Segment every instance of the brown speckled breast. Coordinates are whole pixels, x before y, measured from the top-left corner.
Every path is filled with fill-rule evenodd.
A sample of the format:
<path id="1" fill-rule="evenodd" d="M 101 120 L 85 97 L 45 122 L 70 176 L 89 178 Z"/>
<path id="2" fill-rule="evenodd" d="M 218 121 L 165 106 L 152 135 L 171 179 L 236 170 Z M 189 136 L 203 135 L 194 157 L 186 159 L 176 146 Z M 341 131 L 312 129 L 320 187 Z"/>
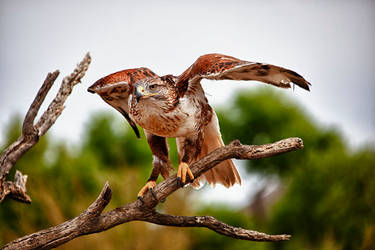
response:
<path id="1" fill-rule="evenodd" d="M 193 133 L 197 133 L 207 118 L 207 112 L 213 109 L 209 106 L 202 109 L 203 103 L 189 98 L 181 98 L 179 103 L 173 111 L 166 112 L 158 107 L 137 104 L 132 102 L 130 110 L 130 114 L 133 120 L 143 128 L 153 134 L 165 137 L 184 137 Z"/>

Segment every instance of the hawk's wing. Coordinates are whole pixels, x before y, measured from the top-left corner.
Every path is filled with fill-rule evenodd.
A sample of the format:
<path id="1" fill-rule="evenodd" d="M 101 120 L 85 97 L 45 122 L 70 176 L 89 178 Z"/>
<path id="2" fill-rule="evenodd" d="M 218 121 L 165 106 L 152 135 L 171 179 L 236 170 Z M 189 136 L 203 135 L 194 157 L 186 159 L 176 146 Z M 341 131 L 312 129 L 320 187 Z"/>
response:
<path id="1" fill-rule="evenodd" d="M 121 113 L 126 119 L 129 123 L 133 129 L 137 137 L 140 138 L 140 134 L 136 125 L 131 119 L 128 114 L 129 112 L 128 102 L 129 96 L 132 92 L 134 84 L 137 82 L 147 78 L 153 78 L 160 77 L 147 68 L 136 68 L 134 69 L 129 69 L 110 74 L 102 78 L 97 81 L 91 86 L 88 89 L 89 92 L 99 94 L 105 102 L 109 104 Z"/>
<path id="2" fill-rule="evenodd" d="M 295 72 L 284 68 L 268 64 L 243 61 L 233 57 L 220 54 L 208 54 L 200 57 L 184 72 L 178 77 L 177 87 L 179 91 L 179 95 L 182 96 L 190 89 L 194 89 L 194 85 L 199 84 L 201 79 L 204 78 L 216 80 L 222 80 L 226 79 L 233 80 L 255 80 L 267 83 L 282 88 L 289 88 L 291 87 L 290 83 L 294 83 L 304 89 L 309 90 L 310 83 L 305 80 L 302 76 Z"/>

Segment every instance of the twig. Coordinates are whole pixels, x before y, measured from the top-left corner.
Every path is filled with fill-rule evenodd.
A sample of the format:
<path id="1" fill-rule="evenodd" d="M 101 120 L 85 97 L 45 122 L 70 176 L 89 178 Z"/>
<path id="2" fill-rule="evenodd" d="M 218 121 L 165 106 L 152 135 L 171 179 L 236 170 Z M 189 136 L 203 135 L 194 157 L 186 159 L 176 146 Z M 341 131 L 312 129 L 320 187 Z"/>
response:
<path id="1" fill-rule="evenodd" d="M 166 215 L 155 212 L 155 208 L 159 201 L 165 198 L 178 189 L 177 180 L 176 175 L 173 175 L 155 187 L 154 191 L 157 198 L 156 201 L 148 191 L 141 202 L 139 200 L 112 210 L 106 213 L 102 214 L 103 210 L 110 200 L 111 192 L 107 182 L 101 193 L 94 203 L 90 205 L 88 209 L 78 216 L 59 225 L 31 234 L 15 240 L 7 244 L 3 249 L 49 249 L 63 244 L 79 236 L 104 231 L 118 225 L 131 221 L 146 221 L 154 224 L 185 227 L 205 227 L 218 233 L 235 238 L 254 241 L 275 241 L 288 240 L 291 235 L 269 235 L 258 232 L 230 226 L 210 216 L 201 216 L 195 217 Z M 230 158 L 245 159 L 260 159 L 303 148 L 303 143 L 301 139 L 297 138 L 289 138 L 275 143 L 258 146 L 241 145 L 239 141 L 235 141 L 210 153 L 210 154 L 192 165 L 191 169 L 195 177 L 199 177 L 203 173 L 216 165 L 222 161 Z"/>
<path id="2" fill-rule="evenodd" d="M 72 91 L 73 87 L 79 82 L 85 74 L 91 61 L 90 55 L 87 53 L 82 61 L 78 64 L 73 73 L 63 79 L 61 86 L 56 96 L 50 104 L 48 108 L 43 114 L 35 126 L 34 121 L 45 98 L 59 74 L 59 71 L 49 73 L 28 110 L 23 123 L 21 136 L 5 150 L 0 157 L 0 203 L 4 200 L 6 196 L 23 202 L 30 203 L 31 201 L 30 197 L 26 194 L 26 185 L 27 175 L 24 179 L 24 189 L 17 188 L 18 184 L 6 181 L 6 177 L 11 169 L 22 156 L 32 147 L 37 143 L 40 137 L 44 135 L 55 122 L 63 110 L 65 101 Z M 21 172 L 18 173 L 22 176 Z"/>

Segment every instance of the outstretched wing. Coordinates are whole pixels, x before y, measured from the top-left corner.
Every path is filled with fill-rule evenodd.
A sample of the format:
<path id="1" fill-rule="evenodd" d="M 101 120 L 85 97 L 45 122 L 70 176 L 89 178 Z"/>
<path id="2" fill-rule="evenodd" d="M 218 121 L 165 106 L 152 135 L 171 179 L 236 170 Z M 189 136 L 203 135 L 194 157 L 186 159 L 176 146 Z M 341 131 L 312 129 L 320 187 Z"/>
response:
<path id="1" fill-rule="evenodd" d="M 308 91 L 310 83 L 305 80 L 301 75 L 291 70 L 268 64 L 243 61 L 233 57 L 220 54 L 208 54 L 200 57 L 184 72 L 178 77 L 177 87 L 179 91 L 179 95 L 182 96 L 190 89 L 194 90 L 194 85 L 199 84 L 202 78 L 217 80 L 222 80 L 226 79 L 233 80 L 255 80 L 267 83 L 282 88 L 289 88 L 291 87 L 290 83 L 293 83 Z"/>
<path id="2" fill-rule="evenodd" d="M 129 69 L 110 74 L 102 78 L 97 81 L 91 86 L 88 89 L 89 92 L 99 94 L 103 100 L 109 104 L 121 113 L 129 123 L 133 129 L 137 137 L 140 138 L 140 134 L 136 125 L 134 121 L 132 121 L 128 114 L 129 112 L 128 102 L 129 96 L 132 91 L 134 84 L 137 82 L 147 78 L 154 78 L 159 76 L 157 75 L 147 68 L 137 68 L 133 69 Z"/>

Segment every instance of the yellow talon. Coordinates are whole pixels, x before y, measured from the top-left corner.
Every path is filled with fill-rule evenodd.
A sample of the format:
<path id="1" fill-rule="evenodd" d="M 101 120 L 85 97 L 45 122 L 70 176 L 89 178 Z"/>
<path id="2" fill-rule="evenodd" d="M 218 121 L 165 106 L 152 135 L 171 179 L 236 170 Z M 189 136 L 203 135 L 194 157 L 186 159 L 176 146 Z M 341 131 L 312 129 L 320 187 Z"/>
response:
<path id="1" fill-rule="evenodd" d="M 186 181 L 186 175 L 187 173 L 192 181 L 194 178 L 194 176 L 191 171 L 187 163 L 183 162 L 182 161 L 179 165 L 177 174 L 177 178 L 181 178 L 180 179 L 183 185 Z"/>
<path id="2" fill-rule="evenodd" d="M 143 197 L 145 193 L 149 190 L 154 188 L 156 185 L 156 181 L 149 181 L 144 185 L 146 186 L 142 187 L 138 194 L 138 197 Z"/>

